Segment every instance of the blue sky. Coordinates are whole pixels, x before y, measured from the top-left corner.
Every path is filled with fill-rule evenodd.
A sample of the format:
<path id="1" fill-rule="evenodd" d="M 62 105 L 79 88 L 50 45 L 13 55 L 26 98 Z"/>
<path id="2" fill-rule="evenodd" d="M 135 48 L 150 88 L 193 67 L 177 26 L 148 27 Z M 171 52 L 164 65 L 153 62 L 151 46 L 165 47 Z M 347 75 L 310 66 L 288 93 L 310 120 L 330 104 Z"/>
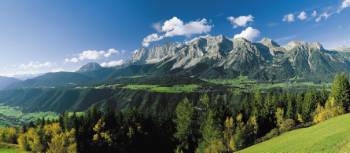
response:
<path id="1" fill-rule="evenodd" d="M 327 49 L 342 45 L 350 45 L 350 0 L 319 0 L 315 1 L 295 0 L 241 0 L 218 0 L 214 1 L 206 0 L 179 0 L 175 1 L 155 0 L 140 0 L 136 1 L 126 0 L 106 0 L 102 1 L 84 0 L 52 0 L 48 1 L 42 0 L 1 0 L 0 5 L 0 74 L 9 76 L 17 74 L 40 73 L 65 70 L 70 71 L 75 70 L 85 63 L 95 61 L 101 63 L 105 66 L 117 65 L 128 59 L 134 50 L 141 47 L 146 37 L 153 34 L 152 38 L 148 45 L 152 45 L 172 41 L 185 41 L 199 35 L 217 35 L 221 34 L 232 38 L 236 35 L 249 38 L 253 41 L 257 41 L 264 37 L 269 37 L 282 44 L 292 40 L 317 41 L 322 43 Z"/>

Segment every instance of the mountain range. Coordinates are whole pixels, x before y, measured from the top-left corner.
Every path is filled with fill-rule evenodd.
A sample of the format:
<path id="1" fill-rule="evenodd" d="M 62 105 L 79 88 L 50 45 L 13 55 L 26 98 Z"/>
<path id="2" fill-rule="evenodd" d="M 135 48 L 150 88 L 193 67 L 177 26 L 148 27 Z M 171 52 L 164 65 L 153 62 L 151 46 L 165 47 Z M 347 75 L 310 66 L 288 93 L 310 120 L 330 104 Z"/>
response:
<path id="1" fill-rule="evenodd" d="M 218 36 L 202 36 L 183 43 L 171 43 L 145 48 L 144 47 L 136 50 L 129 61 L 120 66 L 109 68 L 102 67 L 97 63 L 89 63 L 83 66 L 77 72 L 63 72 L 49 73 L 27 80 L 13 83 L 9 88 L 21 88 L 44 87 L 89 85 L 93 84 L 107 82 L 114 82 L 127 77 L 136 76 L 184 76 L 196 78 L 215 79 L 222 78 L 229 79 L 236 78 L 243 75 L 258 81 L 302 81 L 325 82 L 330 81 L 336 73 L 343 72 L 350 74 L 350 55 L 349 48 L 343 48 L 335 50 L 327 50 L 319 43 L 309 43 L 301 41 L 292 41 L 282 46 L 267 37 L 258 42 L 252 42 L 243 38 L 237 38 L 233 39 L 220 35 Z"/>
<path id="2" fill-rule="evenodd" d="M 3 89 L 12 84 L 20 82 L 21 81 L 15 78 L 9 77 L 4 77 L 0 76 L 0 90 Z"/>

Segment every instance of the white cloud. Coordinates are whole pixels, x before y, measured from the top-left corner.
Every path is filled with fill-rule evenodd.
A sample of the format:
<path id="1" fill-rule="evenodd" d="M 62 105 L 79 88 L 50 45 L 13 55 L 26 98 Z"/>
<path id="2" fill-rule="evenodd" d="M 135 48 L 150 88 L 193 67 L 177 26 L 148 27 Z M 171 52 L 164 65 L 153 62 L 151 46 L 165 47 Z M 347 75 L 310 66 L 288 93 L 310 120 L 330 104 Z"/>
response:
<path id="1" fill-rule="evenodd" d="M 149 46 L 151 42 L 158 41 L 164 38 L 164 36 L 160 36 L 156 33 L 152 33 L 154 34 L 151 34 L 144 38 L 142 44 L 144 47 L 148 47 Z"/>
<path id="2" fill-rule="evenodd" d="M 314 20 L 317 22 L 319 22 L 324 19 L 325 20 L 326 20 L 332 15 L 327 12 L 325 12 L 321 14 Z"/>
<path id="3" fill-rule="evenodd" d="M 183 21 L 176 17 L 173 17 L 172 19 L 165 21 L 162 27 L 162 31 L 165 32 L 165 37 L 180 36 L 190 36 L 194 34 L 200 34 L 210 32 L 212 27 L 213 26 L 209 25 L 206 19 L 197 20 L 195 21 L 191 21 L 188 23 L 184 23 Z"/>
<path id="4" fill-rule="evenodd" d="M 79 59 L 75 57 L 71 58 L 67 58 L 65 59 L 65 63 L 75 63 L 79 62 Z"/>
<path id="5" fill-rule="evenodd" d="M 118 60 L 106 62 L 101 63 L 101 66 L 106 67 L 112 67 L 116 66 L 121 65 L 124 63 L 124 60 L 120 59 L 122 60 Z"/>
<path id="6" fill-rule="evenodd" d="M 17 67 L 20 69 L 24 69 L 22 70 L 29 69 L 35 69 L 48 68 L 52 66 L 52 63 L 50 62 L 44 62 L 32 61 L 26 64 L 21 64 Z"/>
<path id="7" fill-rule="evenodd" d="M 51 72 L 60 72 L 67 71 L 65 69 L 61 67 L 56 67 L 58 68 L 54 68 L 49 71 Z"/>
<path id="8" fill-rule="evenodd" d="M 322 13 L 317 17 L 315 21 L 318 22 L 322 21 L 323 19 L 326 20 L 330 17 L 336 14 L 337 13 L 339 14 L 340 13 L 345 9 L 350 7 L 350 0 L 342 0 L 342 1 L 341 5 L 336 8 L 332 7 L 329 7 L 328 10 L 323 13 Z"/>
<path id="9" fill-rule="evenodd" d="M 307 13 L 304 11 L 300 12 L 300 14 L 296 17 L 300 20 L 302 20 L 302 21 L 307 19 Z"/>
<path id="10" fill-rule="evenodd" d="M 294 16 L 295 15 L 291 13 L 286 15 L 285 15 L 282 20 L 282 21 L 287 22 L 294 22 L 295 21 Z"/>
<path id="11" fill-rule="evenodd" d="M 340 9 L 342 10 L 346 8 L 350 7 L 350 0 L 343 0 L 342 5 L 341 3 Z"/>
<path id="12" fill-rule="evenodd" d="M 102 55 L 105 57 L 109 57 L 115 54 L 119 53 L 119 51 L 113 48 L 109 49 L 109 50 L 105 52 L 106 53 Z"/>
<path id="13" fill-rule="evenodd" d="M 157 23 L 152 24 L 152 28 L 154 28 L 157 32 L 161 32 L 162 30 L 162 26 L 160 22 L 155 22 Z"/>
<path id="14" fill-rule="evenodd" d="M 257 37 L 260 35 L 260 31 L 251 27 L 248 27 L 239 34 L 234 35 L 234 38 L 244 38 L 248 40 L 252 41 Z"/>
<path id="15" fill-rule="evenodd" d="M 205 18 L 200 20 L 192 21 L 185 23 L 180 19 L 176 17 L 174 17 L 170 19 L 166 21 L 165 21 L 161 27 L 161 32 L 158 32 L 161 34 L 155 33 L 151 34 L 145 37 L 142 42 L 143 46 L 149 46 L 151 42 L 158 41 L 166 37 L 181 36 L 185 36 L 189 37 L 196 34 L 201 34 L 210 32 L 212 27 Z M 158 25 L 154 25 L 153 27 L 158 31 L 159 30 L 160 30 Z"/>
<path id="16" fill-rule="evenodd" d="M 75 63 L 86 60 L 95 60 L 105 57 L 103 58 L 107 58 L 115 54 L 118 54 L 119 52 L 119 51 L 113 48 L 112 48 L 105 51 L 106 50 L 99 50 L 101 51 L 95 50 L 86 50 L 81 52 L 78 56 L 78 57 L 67 58 L 65 59 L 65 63 Z"/>
<path id="17" fill-rule="evenodd" d="M 254 21 L 254 17 L 251 15 L 246 15 L 248 16 L 243 16 L 235 17 L 231 16 L 227 17 L 227 20 L 235 27 L 233 28 L 242 27 L 246 27 L 249 22 L 253 22 Z"/>
<path id="18" fill-rule="evenodd" d="M 6 70 L 5 68 L 1 75 L 6 76 L 12 76 L 10 77 L 21 75 L 26 75 L 31 74 L 29 75 L 40 74 L 49 72 L 53 72 L 64 71 L 64 69 L 59 67 L 58 67 L 56 63 L 48 62 L 50 61 L 45 62 L 35 61 L 31 61 L 27 63 L 10 66 L 8 66 Z"/>
<path id="19" fill-rule="evenodd" d="M 312 13 L 312 17 L 316 17 L 317 15 L 317 11 L 315 9 Z"/>

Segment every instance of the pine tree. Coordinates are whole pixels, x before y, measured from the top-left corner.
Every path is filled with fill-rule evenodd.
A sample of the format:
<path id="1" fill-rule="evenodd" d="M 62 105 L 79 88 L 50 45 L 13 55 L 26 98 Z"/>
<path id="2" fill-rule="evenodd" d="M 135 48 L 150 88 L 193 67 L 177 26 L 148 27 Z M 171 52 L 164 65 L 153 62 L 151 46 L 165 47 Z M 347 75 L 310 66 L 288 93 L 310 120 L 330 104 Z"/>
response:
<path id="1" fill-rule="evenodd" d="M 313 90 L 308 92 L 305 95 L 304 100 L 302 106 L 302 110 L 301 114 L 305 122 L 306 121 L 311 121 L 312 119 L 312 112 L 316 109 L 317 103 L 317 99 L 316 92 Z"/>
<path id="2" fill-rule="evenodd" d="M 287 102 L 286 117 L 288 119 L 292 119 L 294 118 L 293 113 L 294 115 L 294 102 L 292 97 L 291 94 L 288 94 L 287 97 Z"/>
<path id="3" fill-rule="evenodd" d="M 334 98 L 335 102 L 341 104 L 345 109 L 345 111 L 349 111 L 350 101 L 350 86 L 349 81 L 347 77 L 344 73 L 342 73 L 337 75 L 336 75 L 335 79 L 333 82 L 331 93 L 331 96 Z"/>
<path id="4" fill-rule="evenodd" d="M 180 143 L 177 147 L 176 152 L 191 152 L 191 149 L 194 149 L 189 145 L 191 145 L 192 139 L 191 137 L 193 133 L 192 126 L 193 128 L 193 121 L 194 109 L 192 103 L 191 104 L 187 98 L 186 98 L 176 106 L 176 121 L 175 119 L 176 126 L 176 130 L 175 137 L 178 141 Z"/>
<path id="5" fill-rule="evenodd" d="M 201 126 L 200 130 L 201 136 L 201 140 L 199 144 L 196 152 L 199 153 L 219 153 L 223 151 L 224 151 L 224 145 L 222 142 L 220 132 L 215 121 L 215 114 L 211 109 L 210 111 L 209 109 L 208 114 L 205 120 Z"/>

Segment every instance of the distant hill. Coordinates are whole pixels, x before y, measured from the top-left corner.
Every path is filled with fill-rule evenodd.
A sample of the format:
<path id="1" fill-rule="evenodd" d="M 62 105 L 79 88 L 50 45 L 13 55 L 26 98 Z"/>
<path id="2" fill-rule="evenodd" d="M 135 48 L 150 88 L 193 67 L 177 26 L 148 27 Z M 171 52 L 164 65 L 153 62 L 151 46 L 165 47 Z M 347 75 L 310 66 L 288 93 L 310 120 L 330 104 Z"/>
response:
<path id="1" fill-rule="evenodd" d="M 98 63 L 92 62 L 93 63 L 89 63 L 81 67 L 77 72 L 88 72 L 95 71 L 103 69 L 102 68 Z"/>
<path id="2" fill-rule="evenodd" d="M 14 84 L 10 87 L 8 87 L 9 89 L 16 88 L 24 88 L 43 87 L 49 88 L 52 87 L 61 87 L 74 86 L 84 84 L 89 84 L 93 79 L 91 77 L 83 75 L 78 73 L 72 72 L 58 72 L 54 73 L 49 73 L 30 79 L 20 82 Z"/>
<path id="3" fill-rule="evenodd" d="M 350 149 L 350 126 L 348 126 L 350 123 L 350 114 L 346 114 L 338 117 L 333 118 L 319 124 L 306 128 L 299 129 L 284 133 L 282 135 L 252 146 L 238 152 L 246 153 L 269 152 L 269 153 L 288 152 L 348 152 Z"/>
<path id="4" fill-rule="evenodd" d="M 18 106 L 25 112 L 48 111 L 58 112 L 71 111 L 84 111 L 93 105 L 101 106 L 102 107 L 107 103 L 111 102 L 115 103 L 117 109 L 121 110 L 130 107 L 134 107 L 143 112 L 161 112 L 168 109 L 171 113 L 175 108 L 177 103 L 185 97 L 188 97 L 193 100 L 199 97 L 200 93 L 178 93 L 156 92 L 152 92 L 145 90 L 135 90 L 123 88 L 114 89 L 112 88 L 78 88 L 74 89 L 70 88 L 58 88 L 54 89 L 46 88 L 33 88 L 31 89 L 17 89 L 0 91 L 0 103 L 11 106 Z"/>
<path id="5" fill-rule="evenodd" d="M 12 84 L 20 82 L 21 81 L 15 78 L 8 77 L 4 77 L 0 76 L 0 90 L 5 88 Z"/>
<path id="6" fill-rule="evenodd" d="M 94 63 L 88 63 L 80 68 L 78 71 L 74 72 L 60 72 L 48 73 L 29 79 L 19 82 L 14 83 L 12 86 L 7 88 L 8 89 L 21 88 L 34 88 L 43 87 L 47 88 L 58 87 L 72 87 L 84 85 L 90 85 L 95 84 L 103 80 L 107 80 L 105 79 L 112 73 L 113 69 L 111 68 L 104 68 L 99 65 L 100 64 Z"/>

